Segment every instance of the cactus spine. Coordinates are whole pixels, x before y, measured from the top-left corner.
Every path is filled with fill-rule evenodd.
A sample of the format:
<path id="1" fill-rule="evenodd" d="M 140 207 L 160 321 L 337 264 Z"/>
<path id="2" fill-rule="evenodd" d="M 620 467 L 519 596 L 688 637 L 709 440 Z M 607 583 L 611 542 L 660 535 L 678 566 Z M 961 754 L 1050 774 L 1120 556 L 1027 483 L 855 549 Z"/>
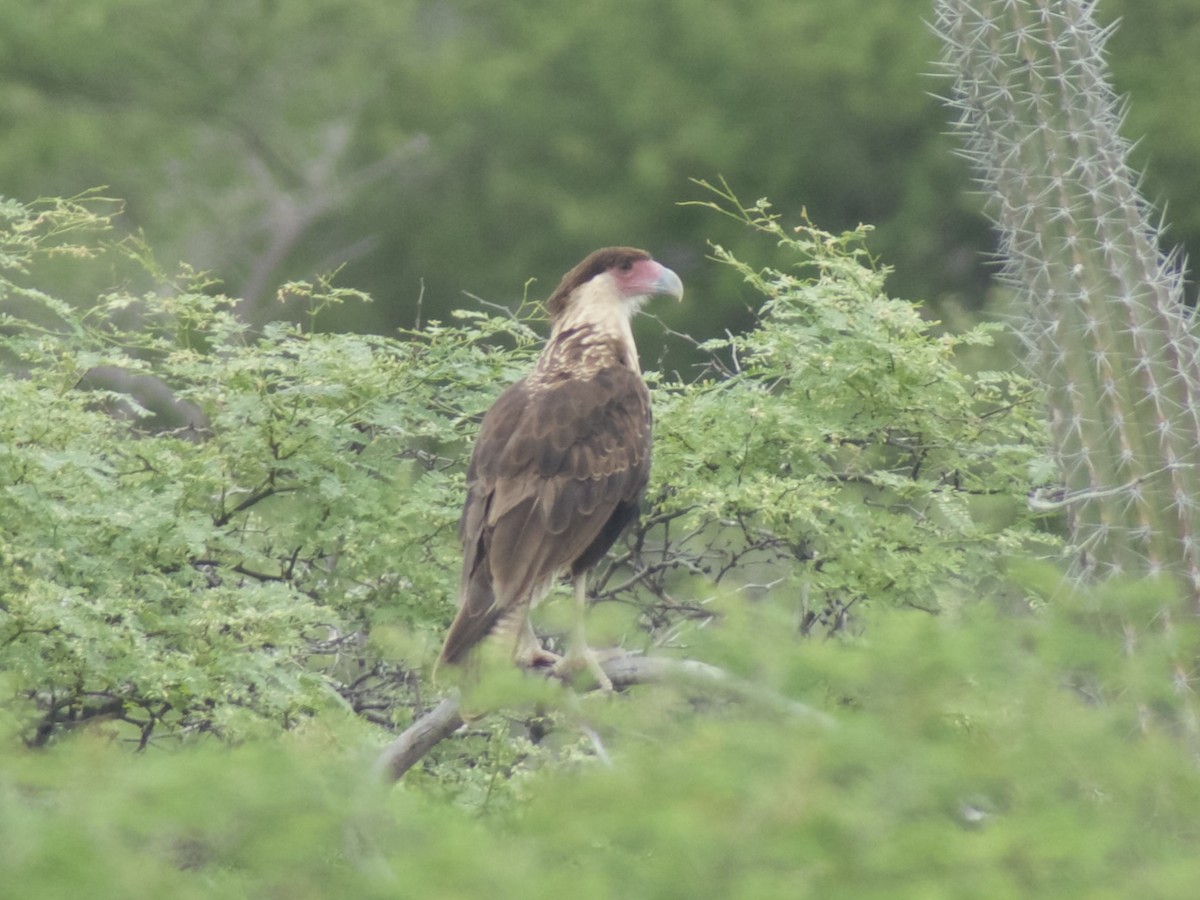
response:
<path id="1" fill-rule="evenodd" d="M 1159 251 L 1159 233 L 1127 161 L 1129 145 L 1119 134 L 1123 109 L 1110 84 L 1102 48 L 1108 33 L 1091 17 L 1092 4 L 1078 0 L 937 0 L 935 26 L 944 43 L 943 63 L 955 78 L 952 98 L 969 158 L 976 166 L 1000 232 L 1004 274 L 1022 299 L 1031 364 L 1046 386 L 1052 443 L 1060 466 L 1079 575 L 1100 578 L 1115 574 L 1175 576 L 1200 611 L 1200 348 L 1182 299 L 1182 274 L 1177 258 Z"/>

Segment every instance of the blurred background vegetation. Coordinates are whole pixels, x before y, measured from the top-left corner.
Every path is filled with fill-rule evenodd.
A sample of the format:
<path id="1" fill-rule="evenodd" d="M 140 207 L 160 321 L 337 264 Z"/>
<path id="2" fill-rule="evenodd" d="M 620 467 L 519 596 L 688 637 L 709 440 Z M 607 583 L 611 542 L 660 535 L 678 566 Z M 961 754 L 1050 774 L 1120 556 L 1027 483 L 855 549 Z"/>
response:
<path id="1" fill-rule="evenodd" d="M 870 250 L 895 271 L 888 292 L 919 301 L 956 331 L 996 311 L 986 254 L 994 241 L 937 99 L 930 0 L 594 3 L 334 0 L 5 0 L 0 10 L 0 194 L 27 200 L 101 190 L 125 204 L 114 233 L 144 236 L 113 253 L 80 243 L 72 266 L 48 204 L 3 204 L 3 364 L 0 608 L 6 617 L 0 712 L 0 868 L 14 897 L 596 896 L 1049 897 L 1195 896 L 1199 789 L 1193 747 L 1177 733 L 1192 704 L 1199 631 L 1189 618 L 1169 633 L 1149 627 L 1174 596 L 1148 580 L 1077 591 L 988 533 L 1030 516 L 1025 491 L 1051 478 L 1031 437 L 983 444 L 932 427 L 911 428 L 953 454 L 982 447 L 974 461 L 1002 490 L 917 467 L 883 485 L 919 525 L 953 533 L 906 571 L 861 524 L 889 513 L 876 502 L 807 505 L 832 522 L 785 521 L 798 534 L 825 526 L 830 546 L 865 549 L 839 570 L 796 539 L 784 548 L 827 581 L 902 571 L 912 591 L 879 583 L 853 629 L 796 643 L 806 585 L 748 584 L 766 600 L 728 606 L 722 627 L 689 630 L 687 651 L 836 717 L 832 730 L 720 701 L 687 701 L 670 686 L 487 717 L 444 745 L 390 793 L 363 778 L 378 748 L 436 698 L 423 676 L 450 607 L 461 458 L 478 412 L 537 346 L 523 320 L 482 316 L 431 329 L 455 307 L 539 299 L 583 252 L 613 241 L 647 246 L 684 276 L 690 302 L 659 310 L 669 327 L 702 338 L 748 327 L 763 296 L 734 268 L 705 261 L 712 240 L 757 267 L 795 262 L 741 224 L 685 202 L 710 197 L 688 179 L 724 179 L 746 200 L 768 195 L 788 224 L 810 219 L 831 233 L 871 223 Z M 1200 248 L 1200 77 L 1191 61 L 1200 33 L 1195 0 L 1100 0 L 1105 20 L 1131 15 L 1109 46 L 1118 87 L 1134 97 L 1128 126 L 1151 200 L 1170 206 L 1171 241 Z M 662 476 L 780 518 L 801 504 L 777 456 L 803 444 L 796 418 L 777 412 L 758 455 L 761 486 L 741 476 L 751 445 L 738 425 L 789 399 L 784 391 L 729 397 L 663 376 L 657 383 Z M 217 439 L 136 429 L 78 390 L 80 373 L 105 364 L 162 375 L 205 409 Z M 830 376 L 870 360 L 873 400 L 945 425 L 947 377 L 904 377 L 858 330 L 798 323 L 810 357 L 828 346 Z M 293 285 L 283 305 L 276 286 L 342 267 L 337 283 L 370 292 L 375 304 L 331 303 L 317 317 L 326 332 L 407 330 L 400 341 L 265 326 L 274 318 L 307 322 L 322 293 Z M 854 434 L 833 460 L 851 471 L 840 496 L 894 473 L 895 458 L 854 452 Z M 913 577 L 959 559 L 962 582 L 937 588 L 938 615 L 913 611 Z M 1038 399 L 1022 393 L 980 420 L 1032 425 Z M 926 517 L 910 500 L 918 469 L 931 494 L 970 502 Z M 941 365 L 959 344 L 913 330 L 909 350 Z M 670 331 L 642 320 L 643 357 L 651 366 Z M 670 442 L 672 420 L 706 436 L 700 447 Z M 603 764 L 579 723 L 603 735 L 615 765 Z M 780 366 L 813 361 L 780 342 Z M 814 423 L 814 446 L 846 425 Z M 877 435 L 886 442 L 896 415 L 883 408 Z M 99 304 L 80 316 L 51 298 Z M 684 341 L 667 363 L 689 373 Z M 28 264 L 41 227 L 50 251 Z M 822 388 L 835 413 L 858 413 Z"/>
<path id="2" fill-rule="evenodd" d="M 620 242 L 645 246 L 680 272 L 695 302 L 662 313 L 670 326 L 702 338 L 748 325 L 753 297 L 731 274 L 703 260 L 708 239 L 740 252 L 748 239 L 743 229 L 680 203 L 701 194 L 688 179 L 723 176 L 742 197 L 769 196 L 786 219 L 804 209 L 827 231 L 874 224 L 871 248 L 894 271 L 890 294 L 924 301 L 952 326 L 987 304 L 991 235 L 938 103 L 928 0 L 726 3 L 674 0 L 650 5 L 621 0 L 572 5 L 534 1 L 500 4 L 466 0 L 178 0 L 167 5 L 150 0 L 9 0 L 0 9 L 0 193 L 14 197 L 69 196 L 99 186 L 127 203 L 119 228 L 142 232 L 168 268 L 182 260 L 211 272 L 255 323 L 289 315 L 275 299 L 275 285 L 346 265 L 339 280 L 372 294 L 376 304 L 339 308 L 321 327 L 386 332 L 475 303 L 465 293 L 508 305 L 545 295 L 568 265 L 596 246 Z M 1136 8 L 1110 45 L 1117 86 L 1135 97 L 1127 134 L 1145 137 L 1133 162 L 1148 167 L 1146 194 L 1170 210 L 1171 238 L 1195 252 L 1200 242 L 1200 76 L 1191 60 L 1200 41 L 1200 9 L 1190 0 L 1106 0 L 1100 14 L 1110 20 Z M 670 340 L 645 322 L 643 340 Z M 671 364 L 686 364 L 674 346 Z"/>

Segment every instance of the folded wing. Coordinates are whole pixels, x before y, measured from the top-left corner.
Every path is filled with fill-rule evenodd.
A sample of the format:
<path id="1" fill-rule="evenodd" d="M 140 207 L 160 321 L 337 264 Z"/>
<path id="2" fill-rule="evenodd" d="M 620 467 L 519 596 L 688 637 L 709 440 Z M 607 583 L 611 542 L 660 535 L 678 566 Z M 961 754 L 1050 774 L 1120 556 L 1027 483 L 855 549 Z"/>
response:
<path id="1" fill-rule="evenodd" d="M 530 610 L 560 573 L 580 574 L 596 563 L 635 517 L 646 486 L 650 462 L 650 412 L 648 392 L 639 373 L 620 365 L 601 369 L 586 379 L 567 378 L 531 388 L 525 380 L 505 391 L 484 418 L 468 472 L 468 495 L 459 525 L 464 554 L 458 614 L 447 636 L 440 661 L 453 664 L 493 631 L 523 629 Z"/>

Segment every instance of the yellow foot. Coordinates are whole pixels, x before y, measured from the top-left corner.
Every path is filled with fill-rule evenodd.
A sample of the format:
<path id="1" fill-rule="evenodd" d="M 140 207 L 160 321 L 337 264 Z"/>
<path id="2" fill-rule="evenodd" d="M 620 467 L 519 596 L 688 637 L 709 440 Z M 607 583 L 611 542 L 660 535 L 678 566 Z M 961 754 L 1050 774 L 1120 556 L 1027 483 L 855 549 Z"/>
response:
<path id="1" fill-rule="evenodd" d="M 568 649 L 566 654 L 557 661 L 551 668 L 552 675 L 568 683 L 572 682 L 579 673 L 585 670 L 594 678 L 602 692 L 610 694 L 613 690 L 613 684 L 603 670 L 598 655 L 588 646 L 578 647 L 573 646 Z"/>
<path id="2" fill-rule="evenodd" d="M 517 666 L 523 669 L 550 669 L 554 674 L 564 658 L 537 645 L 533 647 L 513 658 Z"/>

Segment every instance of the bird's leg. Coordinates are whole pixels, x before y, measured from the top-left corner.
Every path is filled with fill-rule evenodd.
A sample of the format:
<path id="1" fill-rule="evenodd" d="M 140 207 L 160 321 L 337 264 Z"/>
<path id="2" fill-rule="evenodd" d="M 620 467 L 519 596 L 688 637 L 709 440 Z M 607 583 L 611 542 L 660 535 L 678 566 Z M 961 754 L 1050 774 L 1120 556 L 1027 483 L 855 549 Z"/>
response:
<path id="1" fill-rule="evenodd" d="M 513 658 L 516 665 L 522 668 L 527 669 L 554 667 L 561 663 L 563 658 L 543 648 L 527 617 L 522 629 L 518 636 Z"/>
<path id="2" fill-rule="evenodd" d="M 603 692 L 610 693 L 613 689 L 611 681 L 603 670 L 596 655 L 587 644 L 585 629 L 585 618 L 587 607 L 586 584 L 586 576 L 582 573 L 574 578 L 574 591 L 576 602 L 576 617 L 565 655 L 555 664 L 552 670 L 555 675 L 566 677 L 585 669 L 594 677 Z"/>

